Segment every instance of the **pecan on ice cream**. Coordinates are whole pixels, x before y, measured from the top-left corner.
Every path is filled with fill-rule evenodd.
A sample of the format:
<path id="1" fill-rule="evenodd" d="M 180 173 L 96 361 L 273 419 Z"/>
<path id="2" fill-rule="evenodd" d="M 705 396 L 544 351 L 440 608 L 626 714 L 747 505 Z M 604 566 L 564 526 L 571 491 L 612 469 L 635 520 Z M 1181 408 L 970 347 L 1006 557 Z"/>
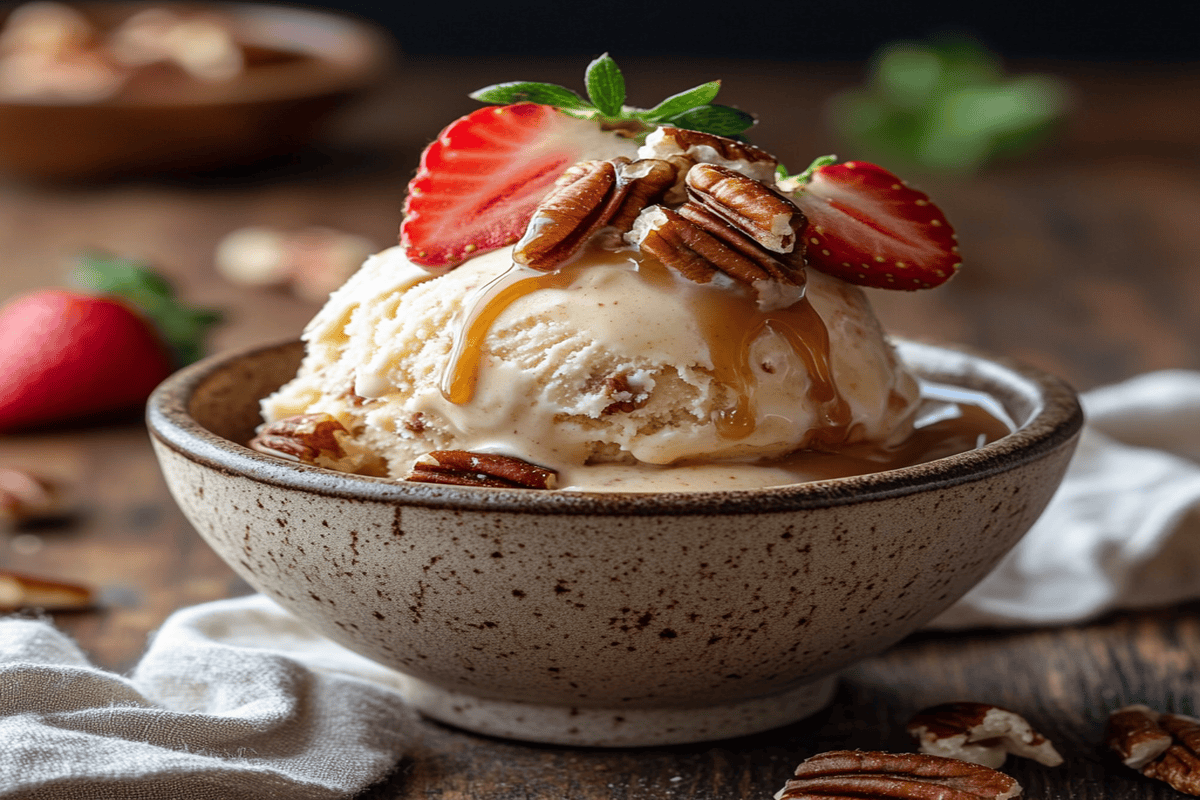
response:
<path id="1" fill-rule="evenodd" d="M 432 451 L 417 459 L 406 479 L 410 482 L 432 483 L 436 484 L 501 488 L 551 489 L 557 486 L 557 474 L 553 471 L 514 457 L 458 450 Z"/>

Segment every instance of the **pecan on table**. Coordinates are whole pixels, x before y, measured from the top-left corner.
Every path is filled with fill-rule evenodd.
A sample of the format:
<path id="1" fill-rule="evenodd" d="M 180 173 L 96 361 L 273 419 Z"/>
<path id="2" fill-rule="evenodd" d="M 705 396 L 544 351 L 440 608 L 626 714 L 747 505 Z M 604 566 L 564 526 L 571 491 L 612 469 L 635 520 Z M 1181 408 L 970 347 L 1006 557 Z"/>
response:
<path id="1" fill-rule="evenodd" d="M 971 702 L 951 702 L 925 709 L 912 716 L 906 729 L 918 742 L 920 752 L 956 758 L 994 768 L 1001 766 L 1009 753 L 1034 760 L 1047 766 L 1059 766 L 1063 760 L 1050 741 L 1032 728 L 1028 721 L 1014 712 L 987 703 Z"/>
<path id="2" fill-rule="evenodd" d="M 417 459 L 405 481 L 451 485 L 502 488 L 552 489 L 557 486 L 557 474 L 553 471 L 510 456 L 487 454 L 460 450 L 432 451 Z"/>
<path id="3" fill-rule="evenodd" d="M 854 798 L 860 800 L 1006 800 L 1021 794 L 1022 789 L 1014 779 L 993 769 L 961 760 L 925 754 L 848 751 L 833 751 L 812 756 L 798 766 L 794 775 L 775 796 L 775 800 L 822 800 Z"/>
<path id="4" fill-rule="evenodd" d="M 1148 777 L 1165 782 L 1178 792 L 1200 797 L 1200 720 L 1182 715 L 1157 712 L 1143 705 L 1132 705 L 1114 711 L 1109 717 L 1105 737 L 1107 745 L 1118 753 L 1124 763 Z"/>
<path id="5" fill-rule="evenodd" d="M 65 516 L 68 507 L 64 501 L 62 487 L 57 482 L 20 469 L 0 468 L 0 526 L 17 526 L 30 521 Z"/>
<path id="6" fill-rule="evenodd" d="M 94 603 L 94 592 L 85 586 L 18 573 L 0 570 L 0 612 L 10 612 L 25 609 L 35 608 L 47 611 L 57 611 L 80 610 L 92 607 Z"/>

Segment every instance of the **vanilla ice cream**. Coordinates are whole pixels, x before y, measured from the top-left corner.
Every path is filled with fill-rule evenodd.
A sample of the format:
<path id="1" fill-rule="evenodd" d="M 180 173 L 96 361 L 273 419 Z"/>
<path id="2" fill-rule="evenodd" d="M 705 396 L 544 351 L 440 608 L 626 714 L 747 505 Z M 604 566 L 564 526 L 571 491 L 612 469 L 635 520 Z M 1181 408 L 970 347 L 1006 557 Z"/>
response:
<path id="1" fill-rule="evenodd" d="M 304 332 L 308 352 L 297 377 L 262 402 L 267 422 L 299 414 L 330 413 L 346 427 L 353 445 L 382 457 L 390 476 L 403 479 L 416 459 L 429 451 L 453 449 L 514 456 L 557 471 L 559 488 L 633 491 L 732 488 L 797 482 L 796 453 L 837 450 L 864 443 L 884 449 L 908 437 L 920 394 L 917 382 L 898 361 L 860 289 L 835 278 L 810 270 L 801 299 L 785 307 L 765 311 L 754 289 L 731 279 L 695 284 L 635 249 L 593 247 L 554 273 L 514 267 L 508 247 L 481 255 L 436 278 L 408 262 L 398 247 L 372 257 L 330 300 Z"/>

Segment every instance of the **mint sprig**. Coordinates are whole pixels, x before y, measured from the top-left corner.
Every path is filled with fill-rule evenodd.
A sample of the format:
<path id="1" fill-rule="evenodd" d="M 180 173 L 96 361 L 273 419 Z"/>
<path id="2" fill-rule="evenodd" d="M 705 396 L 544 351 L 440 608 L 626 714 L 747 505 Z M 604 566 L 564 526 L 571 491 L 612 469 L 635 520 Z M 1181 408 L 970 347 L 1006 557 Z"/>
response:
<path id="1" fill-rule="evenodd" d="M 738 138 L 757 122 L 752 115 L 735 108 L 714 103 L 721 84 L 717 81 L 708 82 L 671 96 L 649 109 L 625 106 L 626 92 L 624 76 L 614 60 L 606 53 L 590 62 L 585 73 L 586 99 L 571 89 L 556 84 L 522 81 L 495 84 L 473 92 L 468 96 L 483 103 L 506 104 L 533 102 L 554 106 L 573 116 L 598 119 L 605 123 L 640 123 L 639 139 L 659 125 L 683 128 L 729 137 Z"/>

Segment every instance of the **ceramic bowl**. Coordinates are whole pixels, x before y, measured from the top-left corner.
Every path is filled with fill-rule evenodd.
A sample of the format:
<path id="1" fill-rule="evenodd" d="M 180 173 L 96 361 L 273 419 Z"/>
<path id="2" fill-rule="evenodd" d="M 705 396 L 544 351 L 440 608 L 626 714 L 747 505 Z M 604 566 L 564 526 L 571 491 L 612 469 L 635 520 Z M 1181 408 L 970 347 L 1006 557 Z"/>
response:
<path id="1" fill-rule="evenodd" d="M 353 476 L 279 460 L 244 447 L 258 422 L 257 401 L 293 375 L 303 352 L 299 342 L 213 357 L 172 376 L 151 398 L 147 417 L 163 472 L 180 507 L 205 539 L 244 579 L 338 643 L 407 675 L 408 699 L 423 714 L 472 731 L 532 741 L 595 746 L 656 745 L 713 739 L 760 731 L 803 718 L 829 702 L 838 670 L 883 650 L 938 615 L 981 579 L 1024 534 L 1043 510 L 1067 466 L 1083 418 L 1074 392 L 1061 381 L 1036 370 L 954 349 L 900 342 L 901 355 L 922 377 L 989 394 L 1019 427 L 1015 432 L 976 450 L 917 466 L 864 476 L 753 490 L 665 494 L 546 492 L 439 486 Z"/>
<path id="2" fill-rule="evenodd" d="M 298 150 L 321 132 L 323 124 L 350 100 L 377 85 L 394 65 L 396 54 L 391 38 L 373 26 L 345 16 L 298 8 L 253 3 L 183 2 L 164 1 L 152 3 L 114 2 L 73 2 L 100 30 L 108 30 L 138 10 L 150 7 L 221 13 L 247 52 L 247 68 L 235 79 L 211 84 L 173 82 L 170 76 L 142 78 L 136 90 L 93 102 L 60 102 L 40 100 L 0 100 L 0 173 L 28 180 L 64 181 L 204 170 L 251 164 Z M 11 9 L 0 8 L 0 26 Z"/>

